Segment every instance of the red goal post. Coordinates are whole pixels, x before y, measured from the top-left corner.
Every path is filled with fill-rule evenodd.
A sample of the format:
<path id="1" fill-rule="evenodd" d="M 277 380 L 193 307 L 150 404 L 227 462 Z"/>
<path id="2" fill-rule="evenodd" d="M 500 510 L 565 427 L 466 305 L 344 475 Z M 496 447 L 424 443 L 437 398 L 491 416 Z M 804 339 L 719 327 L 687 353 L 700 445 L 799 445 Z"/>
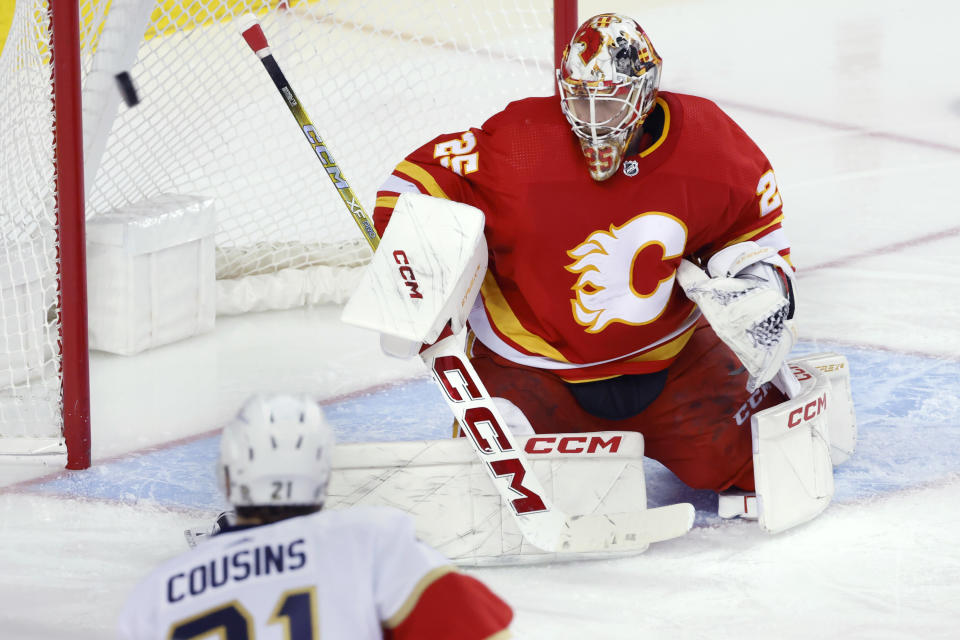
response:
<path id="1" fill-rule="evenodd" d="M 95 220 L 170 195 L 205 198 L 214 203 L 218 315 L 344 300 L 370 254 L 289 119 L 285 108 L 237 33 L 233 19 L 252 11 L 271 32 L 271 46 L 282 56 L 287 73 L 367 209 L 372 211 L 376 188 L 404 155 L 435 135 L 477 125 L 512 99 L 555 92 L 554 71 L 563 47 L 578 25 L 577 0 L 496 0 L 455 4 L 409 0 L 122 0 L 15 0 L 0 59 L 0 214 L 0 338 L 0 460 L 66 454 L 68 469 L 90 466 L 90 405 L 88 371 L 85 229 Z M 138 92 L 139 104 L 128 107 L 118 90 L 117 75 L 127 72 Z M 252 290 L 264 293 L 251 304 Z"/>
<path id="2" fill-rule="evenodd" d="M 49 455 L 64 456 L 68 469 L 82 469 L 90 466 L 90 426 L 86 304 L 83 179 L 80 86 L 80 47 L 77 2 L 56 2 L 56 12 L 41 4 L 19 1 L 14 3 L 0 53 L 0 167 L 0 335 L 0 459 L 46 459 Z"/>

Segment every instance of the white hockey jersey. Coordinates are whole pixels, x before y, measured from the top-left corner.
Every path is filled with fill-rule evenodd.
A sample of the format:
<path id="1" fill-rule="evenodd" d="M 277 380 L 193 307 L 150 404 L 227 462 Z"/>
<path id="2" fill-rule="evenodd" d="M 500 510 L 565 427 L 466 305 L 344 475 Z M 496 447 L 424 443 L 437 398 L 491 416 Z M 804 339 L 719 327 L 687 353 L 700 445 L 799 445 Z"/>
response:
<path id="1" fill-rule="evenodd" d="M 512 616 L 510 608 L 479 582 L 456 571 L 442 554 L 416 539 L 412 518 L 397 510 L 379 507 L 360 507 L 321 512 L 272 524 L 222 533 L 160 566 L 133 591 L 119 619 L 119 639 L 140 640 L 215 637 L 227 640 L 281 640 L 370 640 L 437 637 L 474 640 L 508 637 L 506 629 Z M 430 629 L 443 630 L 442 635 L 432 637 Z"/>

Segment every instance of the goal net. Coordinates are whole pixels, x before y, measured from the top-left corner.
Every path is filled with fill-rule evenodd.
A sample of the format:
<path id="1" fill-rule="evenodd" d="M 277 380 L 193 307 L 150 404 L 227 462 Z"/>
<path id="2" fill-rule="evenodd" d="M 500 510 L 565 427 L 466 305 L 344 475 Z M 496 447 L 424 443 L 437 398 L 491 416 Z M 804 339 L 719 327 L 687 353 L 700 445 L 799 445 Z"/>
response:
<path id="1" fill-rule="evenodd" d="M 344 302 L 370 251 L 278 93 L 238 33 L 237 17 L 253 12 L 262 24 L 278 62 L 365 208 L 372 212 L 377 187 L 405 155 L 436 135 L 478 125 L 514 98 L 554 93 L 555 21 L 565 19 L 560 33 L 572 33 L 576 25 L 575 3 L 546 0 L 486 0 L 482 2 L 425 2 L 413 0 L 81 0 L 79 80 L 82 91 L 82 167 L 86 221 L 162 196 L 200 196 L 216 203 L 217 313 L 224 314 L 318 302 Z M 0 450 L 16 439 L 37 451 L 36 437 L 62 447 L 62 330 L 58 306 L 60 245 L 77 239 L 59 236 L 52 106 L 59 88 L 51 78 L 51 13 L 53 0 L 16 0 L 0 59 L 0 222 L 3 226 L 0 259 Z M 118 87 L 118 75 L 127 73 L 140 103 L 127 105 Z M 268 293 L 251 299 L 251 290 Z"/>

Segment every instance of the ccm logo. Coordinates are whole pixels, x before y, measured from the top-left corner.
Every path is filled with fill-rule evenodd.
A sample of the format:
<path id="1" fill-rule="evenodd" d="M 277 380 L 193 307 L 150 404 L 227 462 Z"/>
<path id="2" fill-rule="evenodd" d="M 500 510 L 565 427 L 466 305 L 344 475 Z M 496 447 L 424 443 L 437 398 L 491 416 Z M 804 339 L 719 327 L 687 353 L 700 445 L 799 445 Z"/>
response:
<path id="1" fill-rule="evenodd" d="M 826 393 L 818 398 L 809 402 L 805 405 L 790 412 L 788 419 L 788 428 L 792 428 L 801 424 L 802 422 L 810 420 L 823 412 L 826 408 Z"/>
<path id="2" fill-rule="evenodd" d="M 616 453 L 619 449 L 622 440 L 622 436 L 613 436 L 608 441 L 599 436 L 567 436 L 562 438 L 552 437 L 533 437 L 528 440 L 525 447 L 525 452 L 529 454 L 545 454 L 554 451 L 567 454 L 587 453 L 591 454 L 606 450 L 611 453 Z"/>
<path id="3" fill-rule="evenodd" d="M 506 427 L 500 423 L 490 407 L 478 403 L 464 410 L 461 420 L 467 436 L 482 453 L 500 458 L 490 460 L 489 466 L 494 476 L 506 478 L 512 491 L 519 496 L 509 501 L 512 508 L 518 515 L 548 510 L 545 501 L 535 491 L 524 485 L 524 478 L 529 470 L 516 455 L 506 431 Z M 433 363 L 433 372 L 448 398 L 453 404 L 484 402 L 490 402 L 484 395 L 479 384 L 471 374 L 472 368 L 467 366 L 463 359 L 458 355 L 437 356 Z"/>
<path id="4" fill-rule="evenodd" d="M 413 270 L 409 265 L 409 259 L 403 250 L 396 250 L 392 253 L 396 264 L 401 265 L 398 270 L 406 286 L 410 289 L 408 297 L 422 299 L 423 295 L 418 290 L 418 284 Z"/>
<path id="5" fill-rule="evenodd" d="M 762 401 L 767 395 L 771 386 L 768 384 L 763 384 L 753 392 L 746 402 L 742 404 L 735 415 L 735 419 L 738 426 L 742 425 L 748 421 L 753 410 L 759 408 Z"/>
<path id="6" fill-rule="evenodd" d="M 311 144 L 316 154 L 338 190 L 350 188 L 348 184 L 343 178 L 341 172 L 334 159 L 319 137 L 315 129 L 312 125 L 304 125 L 302 128 L 308 140 Z M 288 103 L 292 99 L 292 95 L 288 96 Z M 290 106 L 296 106 L 292 102 Z"/>
<path id="7" fill-rule="evenodd" d="M 801 367 L 795 364 L 790 364 L 789 367 L 794 374 L 797 380 L 801 382 L 811 379 L 813 376 Z"/>

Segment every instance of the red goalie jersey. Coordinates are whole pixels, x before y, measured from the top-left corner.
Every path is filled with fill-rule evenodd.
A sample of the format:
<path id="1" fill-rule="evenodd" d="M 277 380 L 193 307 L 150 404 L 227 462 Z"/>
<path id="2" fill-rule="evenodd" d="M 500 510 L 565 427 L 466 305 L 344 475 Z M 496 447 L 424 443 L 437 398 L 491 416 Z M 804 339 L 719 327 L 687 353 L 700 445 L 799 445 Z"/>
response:
<path id="1" fill-rule="evenodd" d="M 483 345 L 512 363 L 553 371 L 567 381 L 582 381 L 626 374 L 656 372 L 668 367 L 693 334 L 699 313 L 674 280 L 682 256 L 705 258 L 725 246 L 750 239 L 775 248 L 789 260 L 789 249 L 781 228 L 781 202 L 771 164 L 750 138 L 712 102 L 697 97 L 661 91 L 642 135 L 625 156 L 620 171 L 604 182 L 593 181 L 584 165 L 584 157 L 554 96 L 516 101 L 478 128 L 438 137 L 401 161 L 378 195 L 375 212 L 376 230 L 384 232 L 399 193 L 413 191 L 474 205 L 485 213 L 489 263 L 479 302 L 470 317 L 471 328 Z M 590 160 L 601 165 L 611 159 L 593 156 Z"/>

